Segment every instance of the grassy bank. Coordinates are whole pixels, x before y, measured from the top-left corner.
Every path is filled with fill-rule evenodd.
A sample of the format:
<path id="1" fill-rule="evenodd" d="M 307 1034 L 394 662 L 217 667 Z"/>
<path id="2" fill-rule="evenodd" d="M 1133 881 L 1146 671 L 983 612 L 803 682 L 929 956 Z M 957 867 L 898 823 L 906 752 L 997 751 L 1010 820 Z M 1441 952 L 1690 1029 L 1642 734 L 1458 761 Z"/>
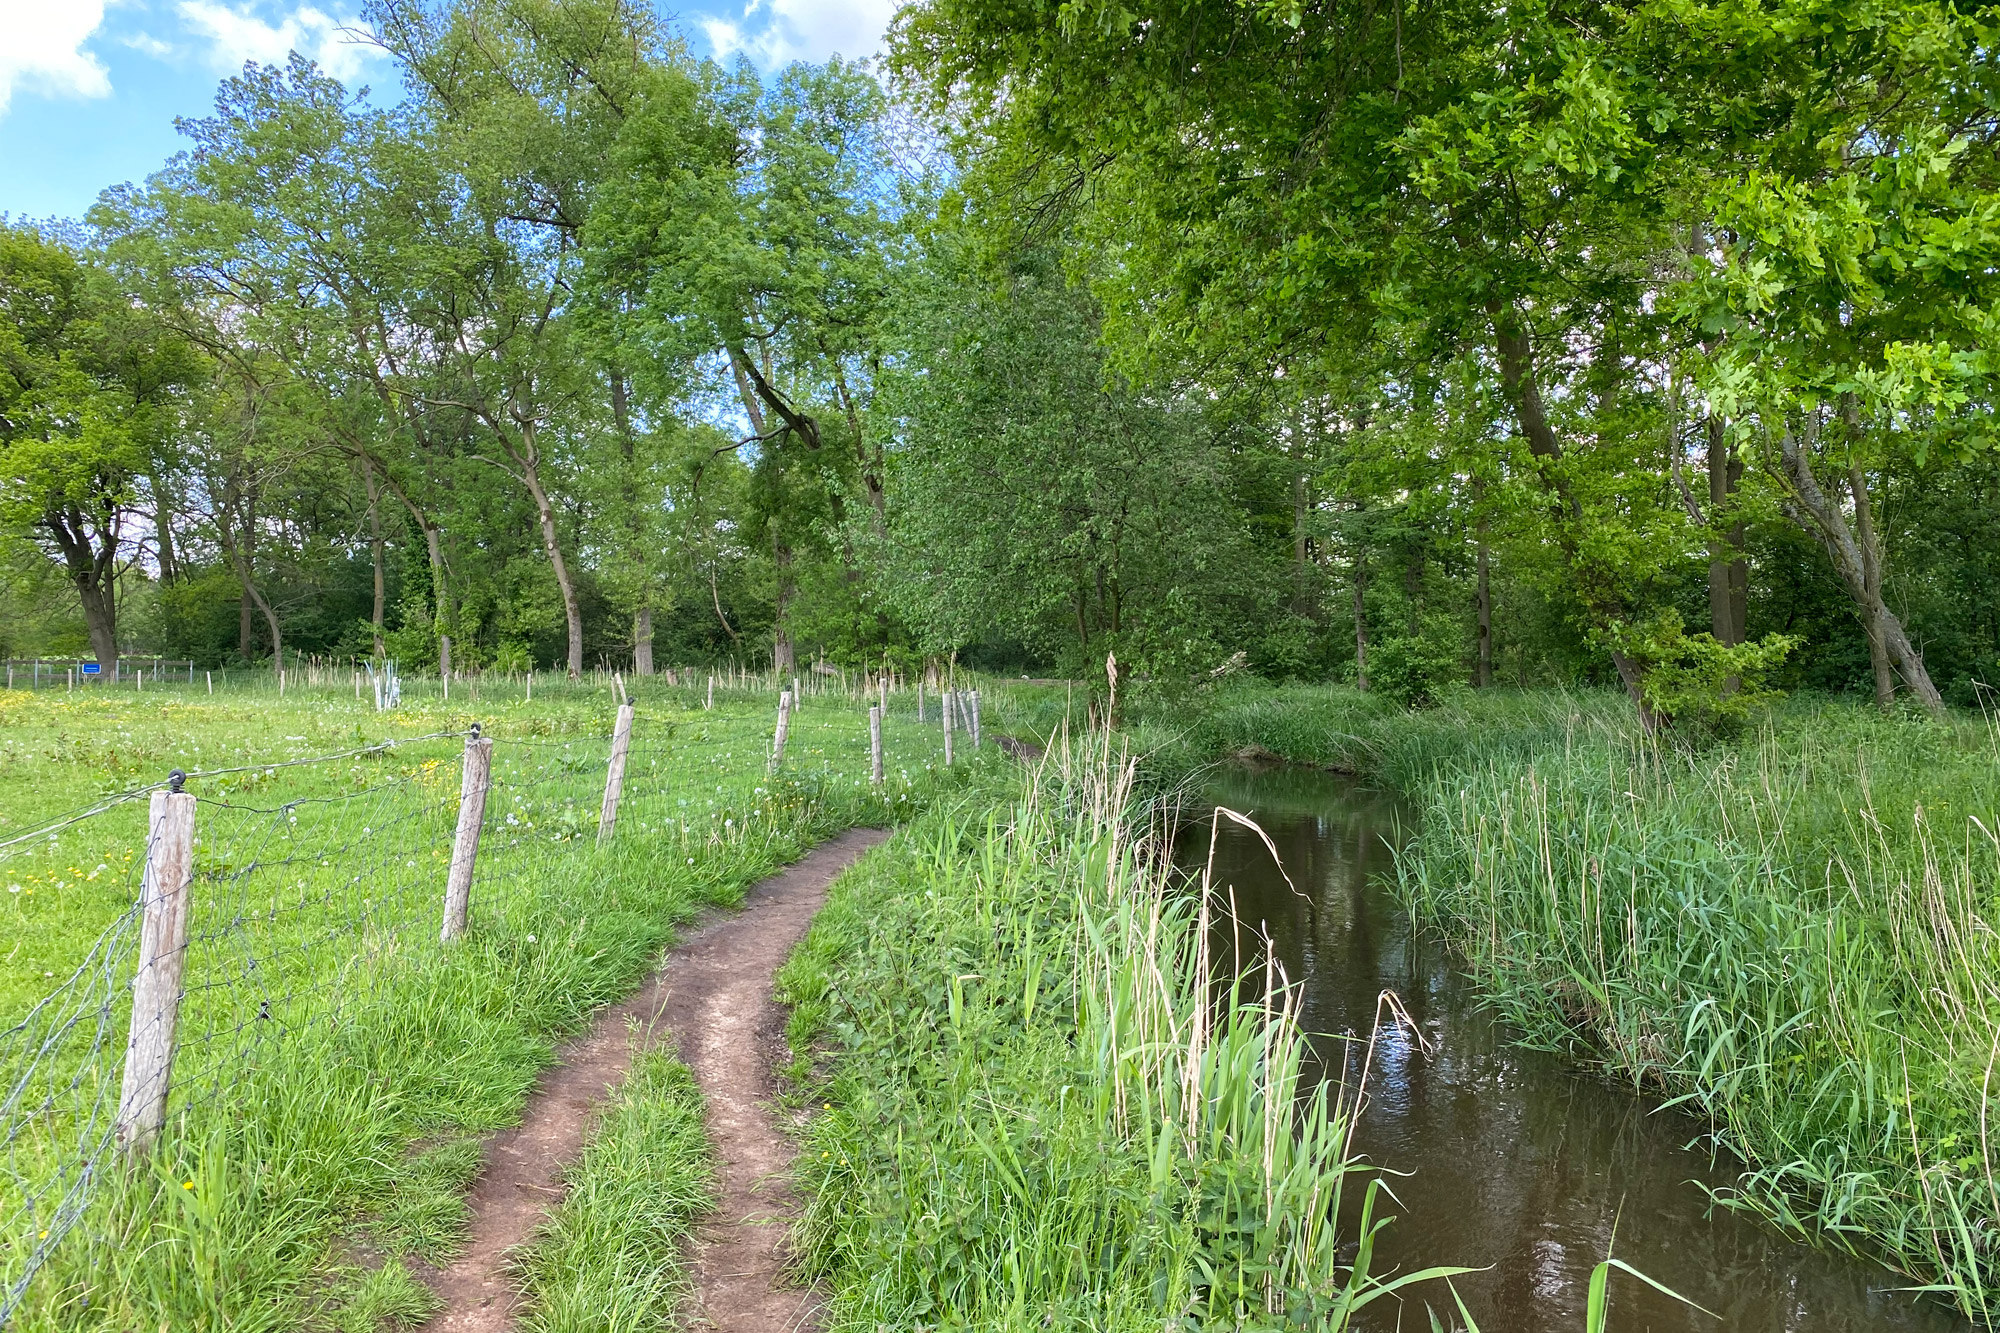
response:
<path id="1" fill-rule="evenodd" d="M 534 713 L 488 715 L 499 738 L 469 936 L 447 948 L 437 943 L 436 831 L 448 835 L 456 804 L 455 736 L 442 757 L 401 746 L 379 758 L 196 776 L 198 845 L 184 1038 L 167 1133 L 137 1170 L 105 1158 L 73 1217 L 62 1214 L 49 1175 L 114 1097 L 124 1018 L 114 1006 L 130 961 L 114 950 L 104 1028 L 117 1034 L 114 1054 L 86 1045 L 71 1065 L 45 1065 L 42 1080 L 62 1093 L 12 1139 L 1 1178 L 11 1229 L 0 1256 L 8 1282 L 24 1279 L 46 1249 L 12 1326 L 25 1329 L 378 1329 L 419 1318 L 426 1302 L 407 1265 L 447 1257 L 464 1226 L 460 1193 L 478 1163 L 477 1136 L 515 1120 L 537 1071 L 596 1008 L 627 992 L 699 907 L 736 902 L 747 885 L 831 833 L 856 823 L 896 820 L 962 779 L 933 766 L 934 737 L 894 726 L 886 790 L 868 788 L 865 714 L 840 703 L 810 704 L 794 723 L 785 770 L 766 775 L 769 714 L 759 700 L 709 711 L 663 699 L 643 709 L 616 840 L 598 848 L 593 834 L 609 713 L 600 700 L 538 701 Z M 151 699 L 84 700 L 47 726 L 155 731 L 164 746 L 255 752 L 253 725 L 308 751 L 325 733 L 427 725 L 412 715 L 387 724 L 339 699 L 287 699 L 225 731 L 224 705 Z M 104 906 L 78 888 L 12 896 L 18 931 L 52 952 L 101 928 Z M 568 1258 L 547 1267 L 551 1312 L 561 1287 L 590 1290 L 594 1277 L 557 1278 Z M 6 699 L 16 718 L 78 703 Z M 325 850 L 366 858 L 365 874 Z"/>
<path id="2" fill-rule="evenodd" d="M 1141 727 L 1167 773 L 1246 746 L 1365 773 L 1410 795 L 1422 810 L 1417 840 L 1401 862 L 1400 887 L 1418 918 L 1442 930 L 1527 1041 L 1571 1052 L 1678 1101 L 1713 1125 L 1718 1139 L 1752 1165 L 1729 1200 L 1801 1233 L 1885 1257 L 1989 1324 L 2000 1310 L 1993 1241 L 2000 1205 L 1989 1101 L 2000 1073 L 2000 818 L 2000 748 L 1984 719 L 1889 718 L 1850 703 L 1795 699 L 1737 743 L 1688 751 L 1641 738 L 1622 700 L 1606 695 L 1496 693 L 1410 716 L 1344 690 L 1246 691 L 1192 720 Z"/>
<path id="3" fill-rule="evenodd" d="M 1202 896 L 1172 892 L 1160 863 L 1132 838 L 1126 794 L 1103 765 L 1058 749 L 1023 790 L 990 789 L 927 815 L 844 878 L 781 977 L 802 1088 L 825 1107 L 806 1134 L 799 1167 L 808 1204 L 798 1231 L 805 1268 L 834 1289 L 829 1328 L 1130 1329 L 1303 1326 L 1337 1329 L 1385 1289 L 1367 1277 L 1373 1184 L 1346 1156 L 1347 1116 L 1334 1091 L 1303 1077 L 1301 1035 L 1282 993 L 1212 1008 Z M 1360 1232 L 1340 1233 L 1359 1202 Z"/>

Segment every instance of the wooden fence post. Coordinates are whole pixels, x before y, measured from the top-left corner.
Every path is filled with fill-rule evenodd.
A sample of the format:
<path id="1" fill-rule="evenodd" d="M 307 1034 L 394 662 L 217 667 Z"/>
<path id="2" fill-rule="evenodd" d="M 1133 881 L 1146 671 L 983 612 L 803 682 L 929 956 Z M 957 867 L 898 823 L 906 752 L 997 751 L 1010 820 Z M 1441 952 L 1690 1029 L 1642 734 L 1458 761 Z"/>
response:
<path id="1" fill-rule="evenodd" d="M 707 694 L 705 708 L 709 710 L 713 709 L 714 675 L 710 674 L 707 681 Z"/>
<path id="2" fill-rule="evenodd" d="M 184 966 L 196 798 L 179 790 L 185 776 L 176 769 L 170 780 L 171 790 L 152 793 L 145 867 L 142 880 L 139 960 L 132 985 L 133 1004 L 121 1095 L 115 1127 L 116 1140 L 128 1151 L 142 1151 L 150 1144 L 164 1122 L 174 1054 Z"/>
<path id="3" fill-rule="evenodd" d="M 602 804 L 598 839 L 600 846 L 613 836 L 624 777 L 634 715 L 633 705 L 626 703 L 620 706 L 617 713 Z"/>
<path id="4" fill-rule="evenodd" d="M 870 708 L 869 720 L 871 751 L 871 782 L 878 787 L 884 782 L 884 761 L 882 735 L 883 708 L 878 705 Z"/>
<path id="5" fill-rule="evenodd" d="M 792 705 L 792 695 L 787 691 L 781 691 L 780 696 L 772 756 L 768 770 L 774 773 L 782 763 L 789 727 L 790 716 Z"/>
<path id="6" fill-rule="evenodd" d="M 978 690 L 974 690 L 967 693 L 970 710 L 970 733 L 973 747 L 975 751 L 979 749 L 981 744 L 980 699 Z"/>
<path id="7" fill-rule="evenodd" d="M 953 748 L 954 694 L 949 691 L 942 691 L 940 695 L 944 758 L 947 768 L 953 764 Z"/>
<path id="8" fill-rule="evenodd" d="M 492 739 L 481 737 L 479 725 L 475 722 L 467 739 L 462 764 L 461 799 L 445 897 L 440 939 L 448 942 L 462 935 L 467 927 L 469 898 L 490 778 Z"/>
<path id="9" fill-rule="evenodd" d="M 925 721 L 925 681 L 920 677 L 917 683 L 916 692 L 917 721 L 921 726 Z"/>

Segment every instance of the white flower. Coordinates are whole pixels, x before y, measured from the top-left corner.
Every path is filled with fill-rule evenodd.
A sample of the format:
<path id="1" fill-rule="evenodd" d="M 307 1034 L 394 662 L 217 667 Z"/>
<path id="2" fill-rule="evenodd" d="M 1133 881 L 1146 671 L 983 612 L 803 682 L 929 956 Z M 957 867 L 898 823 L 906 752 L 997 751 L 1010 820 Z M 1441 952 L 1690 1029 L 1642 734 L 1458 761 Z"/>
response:
<path id="1" fill-rule="evenodd" d="M 527 942 L 531 944 L 536 943 L 536 936 L 532 934 L 529 934 L 525 936 Z"/>
<path id="2" fill-rule="evenodd" d="M 17 883 L 10 885 L 8 891 L 13 894 L 18 894 L 22 892 L 22 886 Z"/>

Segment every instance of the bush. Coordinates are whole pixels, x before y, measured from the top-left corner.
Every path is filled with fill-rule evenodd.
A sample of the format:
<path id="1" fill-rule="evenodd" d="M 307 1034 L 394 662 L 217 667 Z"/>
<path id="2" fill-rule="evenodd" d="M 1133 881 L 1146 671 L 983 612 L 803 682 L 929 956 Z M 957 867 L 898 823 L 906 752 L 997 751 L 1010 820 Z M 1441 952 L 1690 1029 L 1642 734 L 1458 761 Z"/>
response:
<path id="1" fill-rule="evenodd" d="M 1726 646 L 1707 633 L 1687 634 L 1678 611 L 1666 610 L 1639 624 L 1614 627 L 1607 636 L 1613 646 L 1635 662 L 1641 671 L 1641 698 L 1659 722 L 1691 737 L 1720 739 L 1738 736 L 1753 714 L 1783 696 L 1765 683 L 1801 640 L 1775 632 L 1754 643 Z"/>
<path id="2" fill-rule="evenodd" d="M 1457 687 L 1466 684 L 1462 629 L 1456 616 L 1432 612 L 1423 617 L 1414 633 L 1389 637 L 1371 647 L 1368 662 L 1369 686 L 1406 708 L 1429 708 L 1441 702 Z"/>

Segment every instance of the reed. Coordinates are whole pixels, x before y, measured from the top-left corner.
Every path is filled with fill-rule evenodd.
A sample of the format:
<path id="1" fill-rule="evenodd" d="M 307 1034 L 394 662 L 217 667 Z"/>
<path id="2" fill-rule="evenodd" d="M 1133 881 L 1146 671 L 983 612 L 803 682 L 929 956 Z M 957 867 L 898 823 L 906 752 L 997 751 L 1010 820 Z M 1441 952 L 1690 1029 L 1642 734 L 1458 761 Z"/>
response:
<path id="1" fill-rule="evenodd" d="M 1206 894 L 1179 891 L 1131 791 L 1135 767 L 1101 736 L 1056 746 L 1018 796 L 933 814 L 843 880 L 780 982 L 794 1009 L 792 1038 L 824 1109 L 804 1135 L 801 1264 L 835 1291 L 828 1327 L 1147 1328 L 1202 1325 L 1347 1327 L 1357 1311 L 1397 1288 L 1454 1270 L 1429 1270 L 1384 1281 L 1369 1274 L 1380 1187 L 1348 1153 L 1352 1091 L 1318 1083 L 1307 1068 L 1291 985 L 1274 971 L 1243 987 L 1213 973 Z"/>
<path id="2" fill-rule="evenodd" d="M 1211 755 L 1240 741 L 1315 762 L 1340 762 L 1389 782 L 1416 800 L 1421 821 L 1399 863 L 1399 888 L 1418 919 L 1443 931 L 1526 1042 L 1572 1053 L 1695 1113 L 1748 1168 L 1721 1202 L 1757 1212 L 1792 1232 L 1887 1260 L 1989 1326 L 2000 1312 L 1993 1237 L 2000 1220 L 1993 1099 L 2000 1085 L 2000 744 L 1983 718 L 1893 719 L 1842 701 L 1795 699 L 1739 743 L 1691 750 L 1641 737 L 1610 698 L 1556 691 L 1472 698 L 1434 714 L 1384 717 L 1370 704 L 1322 690 L 1244 700 L 1189 728 Z"/>

